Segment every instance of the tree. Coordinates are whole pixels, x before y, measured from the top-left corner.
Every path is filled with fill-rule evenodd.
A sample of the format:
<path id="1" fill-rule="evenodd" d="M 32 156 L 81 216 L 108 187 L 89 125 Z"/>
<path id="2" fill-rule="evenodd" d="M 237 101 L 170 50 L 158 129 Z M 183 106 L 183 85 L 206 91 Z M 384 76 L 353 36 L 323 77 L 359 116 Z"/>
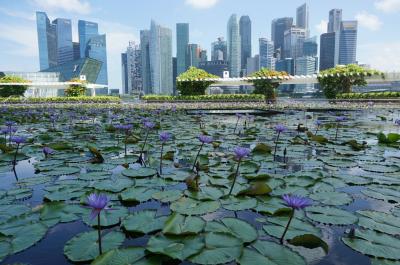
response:
<path id="1" fill-rule="evenodd" d="M 86 81 L 83 81 L 77 78 L 73 78 L 75 79 L 71 79 L 70 82 L 78 82 L 81 84 L 77 84 L 69 85 L 67 89 L 66 88 L 64 92 L 66 97 L 75 97 L 84 96 L 86 93 Z"/>
<path id="2" fill-rule="evenodd" d="M 334 68 L 328 69 L 320 72 L 318 79 L 320 85 L 326 98 L 331 99 L 336 98 L 337 94 L 346 93 L 350 93 L 353 86 L 365 86 L 367 83 L 365 79 L 366 76 L 378 75 L 382 75 L 382 79 L 384 77 L 383 73 L 375 70 L 368 70 L 360 66 L 354 64 L 350 64 L 345 66 L 339 65 Z"/>
<path id="3" fill-rule="evenodd" d="M 1 84 L 4 83 L 28 83 L 29 81 L 17 76 L 4 76 L 0 78 L 0 96 L 0 97 L 21 96 L 23 96 L 28 87 L 27 85 L 12 85 L 2 86 Z"/>
<path id="4" fill-rule="evenodd" d="M 258 71 L 250 75 L 252 76 L 249 77 L 260 77 L 264 79 L 253 80 L 252 82 L 255 88 L 253 92 L 255 94 L 263 94 L 265 98 L 266 103 L 276 101 L 276 97 L 277 95 L 276 90 L 280 84 L 279 80 L 275 79 L 272 78 L 275 77 L 280 77 L 289 75 L 285 72 L 283 72 L 267 69 L 268 68 L 263 68 Z M 271 78 L 273 79 L 268 79 Z"/>
<path id="5" fill-rule="evenodd" d="M 214 82 L 212 81 L 204 81 L 204 79 L 215 78 L 219 78 L 219 77 L 211 74 L 201 69 L 194 67 L 190 67 L 187 71 L 183 73 L 178 76 L 177 86 L 177 90 L 180 91 L 181 95 L 204 95 L 207 88 Z"/>

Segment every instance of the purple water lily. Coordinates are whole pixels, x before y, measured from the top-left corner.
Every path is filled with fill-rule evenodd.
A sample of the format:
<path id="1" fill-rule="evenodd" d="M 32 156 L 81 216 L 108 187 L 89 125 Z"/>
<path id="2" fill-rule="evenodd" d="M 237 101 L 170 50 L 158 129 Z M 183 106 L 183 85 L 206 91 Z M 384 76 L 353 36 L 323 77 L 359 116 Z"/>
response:
<path id="1" fill-rule="evenodd" d="M 250 149 L 241 147 L 237 147 L 233 149 L 235 156 L 235 157 L 238 161 L 237 162 L 237 166 L 232 185 L 228 194 L 229 195 L 231 195 L 232 192 L 237 178 L 239 174 L 239 170 L 240 164 L 243 158 L 247 157 L 250 153 L 251 152 Z"/>
<path id="2" fill-rule="evenodd" d="M 167 132 L 162 132 L 159 134 L 159 138 L 162 143 L 165 143 L 171 139 L 171 134 Z"/>
<path id="3" fill-rule="evenodd" d="M 279 134 L 285 132 L 287 129 L 287 127 L 282 124 L 277 124 L 275 127 L 275 132 Z"/>
<path id="4" fill-rule="evenodd" d="M 18 145 L 23 144 L 21 143 L 25 143 L 26 139 L 25 137 L 19 136 L 11 136 L 11 141 L 17 144 Z"/>
<path id="5" fill-rule="evenodd" d="M 400 126 L 400 119 L 396 119 L 395 121 L 395 125 Z"/>
<path id="6" fill-rule="evenodd" d="M 208 144 L 212 142 L 213 141 L 212 137 L 205 135 L 199 135 L 198 137 L 199 141 L 203 144 Z"/>
<path id="7" fill-rule="evenodd" d="M 250 154 L 250 149 L 241 147 L 235 147 L 233 151 L 234 151 L 235 157 L 237 160 L 241 160 L 242 159 Z"/>
<path id="8" fill-rule="evenodd" d="M 285 202 L 286 205 L 291 208 L 297 210 L 304 209 L 304 208 L 312 205 L 312 201 L 308 198 L 295 195 L 291 195 L 285 194 L 287 195 L 283 195 L 282 198 Z"/>
<path id="9" fill-rule="evenodd" d="M 104 211 L 112 209 L 107 207 L 107 206 L 110 200 L 105 194 L 101 194 L 91 193 L 87 198 L 87 203 L 88 207 L 92 208 L 92 210 L 90 214 L 90 219 L 92 220 L 97 216 L 98 239 L 99 247 L 99 252 L 100 256 L 102 254 L 101 233 L 100 215 L 101 211 Z"/>
<path id="10" fill-rule="evenodd" d="M 144 127 L 148 130 L 152 129 L 156 126 L 155 125 L 153 122 L 147 121 L 145 122 L 144 123 Z"/>
<path id="11" fill-rule="evenodd" d="M 336 129 L 335 137 L 335 141 L 336 141 L 338 136 L 339 124 L 347 119 L 346 118 L 345 116 L 337 116 L 335 119 L 337 124 Z"/>
<path id="12" fill-rule="evenodd" d="M 285 203 L 288 207 L 292 208 L 288 222 L 282 235 L 280 239 L 280 243 L 283 244 L 283 241 L 286 234 L 289 228 L 291 222 L 294 216 L 295 210 L 300 210 L 312 205 L 312 201 L 308 198 L 295 195 L 289 195 L 287 194 L 282 196 L 282 198 L 285 202 Z"/>
<path id="13" fill-rule="evenodd" d="M 198 138 L 201 143 L 200 147 L 197 153 L 192 167 L 192 172 L 196 166 L 196 164 L 198 157 L 199 156 L 202 149 L 204 145 L 204 144 L 208 144 L 212 142 L 213 141 L 212 137 L 208 136 L 201 134 L 203 135 L 199 135 Z"/>
<path id="14" fill-rule="evenodd" d="M 55 151 L 49 147 L 45 146 L 42 150 L 46 158 L 50 155 L 54 154 Z"/>

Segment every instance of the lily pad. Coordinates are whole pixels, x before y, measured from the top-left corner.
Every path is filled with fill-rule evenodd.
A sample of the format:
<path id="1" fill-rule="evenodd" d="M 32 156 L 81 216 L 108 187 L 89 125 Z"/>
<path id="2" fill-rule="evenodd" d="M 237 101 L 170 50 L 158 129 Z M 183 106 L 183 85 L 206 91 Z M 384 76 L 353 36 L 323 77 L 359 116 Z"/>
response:
<path id="1" fill-rule="evenodd" d="M 312 206 L 313 207 L 308 207 L 306 210 L 306 216 L 312 220 L 316 222 L 323 223 L 323 224 L 344 225 L 348 225 L 357 222 L 358 217 L 349 212 L 336 208 L 332 207 L 328 207 Z"/>
<path id="2" fill-rule="evenodd" d="M 168 217 L 166 216 L 156 217 L 157 211 L 149 210 L 142 210 L 144 211 L 135 212 L 134 214 L 130 215 L 125 219 L 123 220 L 121 225 L 129 232 L 142 233 L 147 234 L 155 231 L 162 230 Z"/>

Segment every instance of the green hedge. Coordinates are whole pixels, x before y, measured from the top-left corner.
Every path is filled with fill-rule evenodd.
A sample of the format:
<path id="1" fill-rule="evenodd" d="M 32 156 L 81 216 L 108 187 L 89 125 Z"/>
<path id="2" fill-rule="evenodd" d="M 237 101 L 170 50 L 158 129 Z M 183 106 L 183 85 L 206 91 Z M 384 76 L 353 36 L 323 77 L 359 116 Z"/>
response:
<path id="1" fill-rule="evenodd" d="M 346 93 L 338 94 L 336 98 L 339 99 L 385 99 L 400 98 L 400 92 L 368 92 L 364 93 Z"/>
<path id="2" fill-rule="evenodd" d="M 19 98 L 15 97 L 5 98 L 0 98 L 0 103 L 5 103 L 14 104 L 23 103 L 28 104 L 33 103 L 31 104 L 38 103 L 118 103 L 121 101 L 119 97 L 111 96 L 94 96 L 96 97 L 88 96 L 81 96 L 77 97 L 59 97 L 37 98 L 25 98 L 21 97 Z"/>
<path id="3" fill-rule="evenodd" d="M 164 101 L 168 102 L 185 101 L 220 101 L 224 102 L 239 101 L 243 102 L 250 101 L 248 102 L 259 101 L 264 101 L 264 95 L 258 94 L 216 94 L 214 95 L 207 95 L 179 96 L 157 95 L 147 95 L 142 97 L 142 100 L 149 101 Z"/>

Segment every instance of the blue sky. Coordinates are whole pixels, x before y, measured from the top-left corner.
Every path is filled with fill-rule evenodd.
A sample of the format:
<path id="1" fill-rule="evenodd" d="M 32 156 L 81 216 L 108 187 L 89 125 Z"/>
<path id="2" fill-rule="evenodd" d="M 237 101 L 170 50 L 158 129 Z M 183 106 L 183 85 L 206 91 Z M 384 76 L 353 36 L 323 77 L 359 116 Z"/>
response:
<path id="1" fill-rule="evenodd" d="M 329 10 L 333 8 L 343 8 L 343 17 L 348 20 L 357 18 L 359 22 L 358 57 L 359 62 L 367 63 L 381 70 L 391 71 L 395 70 L 400 71 L 400 36 L 398 26 L 398 18 L 400 14 L 400 0 L 278 0 L 132 0 L 0 0 L 0 71 L 38 71 L 39 67 L 35 15 L 35 11 L 46 11 L 51 20 L 58 17 L 73 19 L 73 37 L 77 42 L 77 20 L 82 19 L 94 21 L 99 23 L 99 32 L 107 34 L 108 68 L 110 88 L 121 88 L 121 76 L 120 53 L 124 51 L 130 39 L 138 42 L 139 30 L 149 28 L 151 19 L 155 19 L 159 23 L 173 30 L 173 37 L 174 54 L 176 45 L 175 34 L 175 23 L 180 22 L 188 22 L 190 26 L 190 43 L 198 43 L 210 53 L 210 43 L 220 36 L 226 37 L 226 25 L 230 15 L 234 13 L 240 15 L 249 15 L 252 21 L 253 45 L 253 55 L 258 53 L 258 37 L 270 37 L 271 22 L 274 18 L 288 16 L 295 16 L 296 7 L 306 2 L 310 5 L 310 26 L 312 35 L 319 35 L 324 32 Z"/>

